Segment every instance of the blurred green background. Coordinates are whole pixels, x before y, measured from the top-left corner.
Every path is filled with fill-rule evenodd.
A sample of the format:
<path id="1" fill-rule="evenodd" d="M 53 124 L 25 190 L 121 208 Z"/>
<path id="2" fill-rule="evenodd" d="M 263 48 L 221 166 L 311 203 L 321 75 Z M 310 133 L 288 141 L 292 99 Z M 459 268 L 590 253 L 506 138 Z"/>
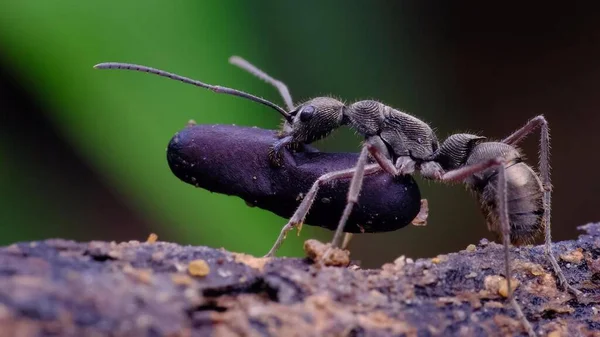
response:
<path id="1" fill-rule="evenodd" d="M 2 1 L 0 13 L 0 244 L 56 237 L 84 240 L 143 240 L 153 231 L 162 239 L 187 244 L 215 246 L 262 256 L 268 249 L 286 220 L 260 209 L 247 207 L 241 199 L 210 193 L 179 181 L 169 170 L 164 153 L 168 140 L 191 119 L 204 124 L 230 123 L 274 129 L 279 125 L 279 116 L 268 108 L 234 97 L 224 96 L 158 77 L 123 71 L 102 71 L 91 69 L 94 64 L 107 61 L 131 62 L 156 67 L 215 84 L 230 86 L 282 103 L 275 89 L 227 63 L 228 56 L 241 55 L 288 85 L 295 101 L 331 94 L 349 101 L 372 98 L 416 115 L 433 125 L 441 139 L 455 131 L 479 131 L 491 138 L 502 138 L 537 114 L 545 113 L 551 124 L 554 193 L 553 226 L 555 239 L 575 238 L 576 226 L 599 219 L 596 194 L 600 186 L 596 177 L 600 94 L 600 24 L 597 11 L 575 3 L 554 8 L 517 3 L 495 8 L 482 2 L 362 1 L 126 1 L 39 1 Z M 429 256 L 460 249 L 489 235 L 475 199 L 460 186 L 452 187 L 419 181 L 423 196 L 429 199 L 431 211 L 427 228 L 409 227 L 393 233 L 358 235 L 352 245 L 353 257 L 375 267 L 402 254 L 414 257 Z M 325 151 L 358 151 L 360 140 L 351 131 L 343 130 L 317 145 Z M 302 240 L 311 237 L 329 239 L 331 232 L 305 226 L 300 239 L 290 235 L 279 254 L 301 256 Z M 523 147 L 535 165 L 538 135 L 529 139 Z"/>

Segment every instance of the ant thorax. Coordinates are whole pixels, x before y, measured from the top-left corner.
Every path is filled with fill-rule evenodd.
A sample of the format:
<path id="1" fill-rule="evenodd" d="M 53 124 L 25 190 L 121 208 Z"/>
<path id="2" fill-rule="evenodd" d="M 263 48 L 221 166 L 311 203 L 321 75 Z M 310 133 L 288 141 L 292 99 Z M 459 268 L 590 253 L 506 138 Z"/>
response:
<path id="1" fill-rule="evenodd" d="M 345 116 L 350 127 L 366 137 L 378 136 L 386 146 L 389 153 L 390 158 L 395 159 L 399 157 L 409 156 L 417 160 L 425 160 L 431 158 L 438 147 L 438 141 L 433 131 L 429 125 L 413 116 L 395 109 L 373 100 L 364 100 L 352 104 L 345 110 Z"/>

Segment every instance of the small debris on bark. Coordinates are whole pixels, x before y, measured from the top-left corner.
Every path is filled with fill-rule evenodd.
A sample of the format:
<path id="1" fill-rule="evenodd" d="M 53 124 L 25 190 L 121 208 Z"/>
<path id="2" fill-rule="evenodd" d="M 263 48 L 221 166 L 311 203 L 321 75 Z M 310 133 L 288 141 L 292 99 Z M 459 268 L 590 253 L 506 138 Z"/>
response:
<path id="1" fill-rule="evenodd" d="M 201 259 L 197 259 L 190 262 L 188 266 L 188 271 L 190 275 L 194 276 L 203 277 L 209 274 L 210 272 L 210 268 L 206 261 L 205 261 Z"/>
<path id="2" fill-rule="evenodd" d="M 502 297 L 507 298 L 508 296 L 508 284 L 507 279 L 501 276 L 497 275 L 489 275 L 484 279 L 484 283 L 485 291 L 479 293 L 485 295 L 487 290 L 488 293 L 501 295 Z M 514 292 L 519 285 L 519 281 L 511 277 L 511 288 Z"/>
<path id="3" fill-rule="evenodd" d="M 333 246 L 329 243 L 323 243 L 317 240 L 310 239 L 304 242 L 304 249 L 305 253 L 309 259 L 317 264 L 327 266 L 347 267 L 350 263 L 350 252 Z"/>
<path id="4" fill-rule="evenodd" d="M 185 246 L 152 240 L 145 242 L 96 242 L 81 243 L 56 239 L 37 242 L 19 243 L 0 248 L 0 336 L 349 336 L 525 336 L 525 332 L 507 300 L 502 248 L 499 244 L 484 242 L 471 249 L 427 259 L 412 260 L 403 256 L 377 269 L 362 269 L 355 263 L 350 264 L 348 253 L 340 250 L 333 261 L 347 267 L 328 266 L 320 260 L 329 246 L 310 239 L 305 246 L 310 258 L 261 258 L 214 248 Z M 578 299 L 559 288 L 542 246 L 511 247 L 515 296 L 539 336 L 599 336 L 600 329 L 600 223 L 579 227 L 586 232 L 576 240 L 555 243 L 553 250 L 570 283 L 586 294 Z"/>
<path id="5" fill-rule="evenodd" d="M 153 243 L 157 241 L 158 239 L 158 238 L 157 234 L 153 233 L 151 233 L 148 237 L 146 241 L 146 243 Z"/>
<path id="6" fill-rule="evenodd" d="M 584 256 L 580 248 L 560 255 L 560 258 L 564 261 L 575 264 L 579 264 L 583 260 Z"/>

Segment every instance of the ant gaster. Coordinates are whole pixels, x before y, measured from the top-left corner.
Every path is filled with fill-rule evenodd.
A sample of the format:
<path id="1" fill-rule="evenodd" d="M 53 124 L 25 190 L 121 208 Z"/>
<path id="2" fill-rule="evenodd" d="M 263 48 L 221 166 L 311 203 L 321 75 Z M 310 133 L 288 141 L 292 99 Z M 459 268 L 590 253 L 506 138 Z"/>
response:
<path id="1" fill-rule="evenodd" d="M 545 251 L 562 286 L 578 296 L 581 292 L 569 285 L 551 251 L 550 210 L 551 189 L 549 167 L 549 131 L 547 122 L 543 116 L 536 117 L 501 142 L 485 142 L 483 137 L 466 134 L 458 134 L 448 137 L 441 146 L 429 125 L 414 117 L 372 100 L 361 101 L 348 105 L 329 97 L 314 98 L 295 107 L 286 85 L 270 76 L 243 59 L 233 56 L 229 61 L 278 88 L 288 111 L 265 99 L 234 89 L 211 85 L 157 69 L 137 65 L 120 63 L 104 63 L 94 66 L 101 69 L 125 69 L 152 73 L 222 93 L 243 97 L 271 107 L 280 113 L 285 119 L 279 141 L 274 144 L 271 159 L 277 165 L 277 158 L 284 147 L 300 146 L 324 138 L 333 130 L 343 125 L 348 125 L 364 136 L 365 140 L 356 166 L 352 169 L 326 173 L 315 182 L 288 223 L 284 226 L 276 242 L 267 255 L 272 256 L 280 246 L 288 231 L 301 225 L 315 199 L 319 186 L 337 179 L 352 178 L 348 194 L 348 200 L 332 242 L 334 247 L 340 245 L 344 226 L 358 198 L 364 176 L 382 169 L 394 175 L 410 174 L 417 170 L 426 178 L 448 182 L 463 182 L 477 195 L 491 231 L 501 236 L 504 245 L 506 276 L 510 301 L 530 335 L 536 335 L 513 296 L 510 284 L 511 272 L 508 247 L 510 243 L 519 244 L 529 241 L 545 228 Z M 522 157 L 515 145 L 540 126 L 541 129 L 540 177 L 522 161 Z M 376 160 L 378 164 L 368 164 L 368 153 Z"/>

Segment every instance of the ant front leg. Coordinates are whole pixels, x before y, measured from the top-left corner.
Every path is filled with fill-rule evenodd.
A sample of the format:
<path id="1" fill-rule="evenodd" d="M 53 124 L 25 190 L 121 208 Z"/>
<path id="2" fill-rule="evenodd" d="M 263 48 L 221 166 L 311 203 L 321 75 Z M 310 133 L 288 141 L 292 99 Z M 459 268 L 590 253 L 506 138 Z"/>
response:
<path id="1" fill-rule="evenodd" d="M 285 136 L 274 143 L 273 147 L 269 149 L 268 157 L 271 164 L 275 167 L 281 167 L 283 160 L 283 156 L 282 152 L 285 147 L 293 143 L 293 136 Z"/>
<path id="2" fill-rule="evenodd" d="M 271 249 L 264 257 L 273 257 L 283 242 L 288 232 L 295 228 L 300 227 L 313 204 L 319 189 L 323 185 L 334 180 L 354 177 L 358 167 L 355 167 L 350 169 L 327 173 L 318 178 L 312 186 L 293 215 L 288 222 L 282 229 L 279 236 Z M 372 173 L 377 171 L 381 168 L 376 164 L 364 166 L 362 175 Z M 360 158 L 367 157 L 366 149 L 363 149 L 359 158 L 359 163 L 361 160 Z"/>
<path id="3" fill-rule="evenodd" d="M 550 140 L 548 123 L 543 115 L 539 115 L 529 121 L 522 127 L 503 140 L 502 142 L 514 146 L 516 145 L 526 137 L 537 129 L 541 127 L 540 150 L 540 157 L 538 169 L 540 174 L 543 190 L 543 206 L 544 210 L 543 221 L 545 225 L 545 253 L 552 266 L 561 286 L 577 297 L 584 293 L 570 285 L 552 252 L 551 225 L 551 196 L 552 188 L 550 174 L 550 166 L 549 162 L 550 152 Z"/>
<path id="4" fill-rule="evenodd" d="M 495 158 L 490 160 L 467 166 L 445 173 L 440 180 L 444 181 L 455 182 L 460 182 L 476 173 L 492 168 L 497 168 L 498 172 L 497 174 L 498 178 L 497 187 L 497 199 L 500 224 L 501 224 L 502 238 L 504 249 L 504 260 L 508 294 L 508 298 L 519 319 L 522 323 L 527 331 L 529 336 L 536 336 L 535 332 L 523 312 L 520 305 L 516 302 L 511 285 L 511 268 L 509 252 L 510 238 L 510 228 L 507 195 L 507 181 L 505 169 L 505 165 L 502 158 Z"/>
<path id="5" fill-rule="evenodd" d="M 367 145 L 363 145 L 363 146 L 356 165 L 353 169 L 352 179 L 350 185 L 347 197 L 347 202 L 337 227 L 336 231 L 332 240 L 332 246 L 337 247 L 342 247 L 342 234 L 344 231 L 345 225 L 352 211 L 353 207 L 358 201 L 359 194 L 364 180 L 364 176 L 366 172 L 366 166 L 368 158 L 368 150 Z M 380 168 L 377 164 L 369 165 L 370 170 L 377 170 Z"/>

